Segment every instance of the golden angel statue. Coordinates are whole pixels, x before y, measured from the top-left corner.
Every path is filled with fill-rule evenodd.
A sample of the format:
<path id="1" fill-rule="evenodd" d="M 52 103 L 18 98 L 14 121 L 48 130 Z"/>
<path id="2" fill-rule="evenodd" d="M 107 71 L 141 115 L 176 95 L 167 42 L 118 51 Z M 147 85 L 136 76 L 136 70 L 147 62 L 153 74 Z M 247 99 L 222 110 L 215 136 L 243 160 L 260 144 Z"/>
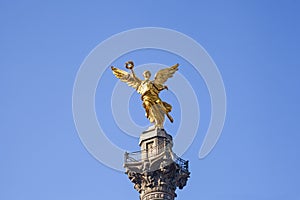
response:
<path id="1" fill-rule="evenodd" d="M 137 90 L 138 93 L 141 94 L 141 98 L 143 102 L 143 106 L 145 110 L 145 114 L 151 123 L 154 123 L 156 128 L 163 128 L 165 118 L 165 114 L 173 124 L 173 119 L 169 113 L 172 109 L 171 105 L 161 100 L 159 96 L 160 91 L 168 88 L 164 83 L 170 78 L 171 78 L 178 69 L 179 64 L 175 64 L 174 66 L 160 70 L 157 72 L 153 81 L 149 80 L 151 75 L 150 71 L 143 71 L 144 80 L 139 79 L 135 74 L 134 69 L 133 71 L 134 64 L 131 60 L 125 63 L 125 67 L 132 71 L 129 73 L 120 69 L 116 68 L 112 66 L 111 68 L 114 75 L 122 81 L 126 83 L 130 86 Z"/>

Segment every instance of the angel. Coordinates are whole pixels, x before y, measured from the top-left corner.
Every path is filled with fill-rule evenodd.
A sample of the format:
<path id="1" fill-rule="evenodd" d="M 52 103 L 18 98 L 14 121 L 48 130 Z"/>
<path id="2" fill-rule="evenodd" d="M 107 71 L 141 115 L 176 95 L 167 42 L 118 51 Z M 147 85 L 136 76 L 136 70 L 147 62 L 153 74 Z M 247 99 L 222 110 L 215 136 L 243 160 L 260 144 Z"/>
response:
<path id="1" fill-rule="evenodd" d="M 178 69 L 179 64 L 175 64 L 175 65 L 158 71 L 155 76 L 154 80 L 150 80 L 151 75 L 150 71 L 143 71 L 144 80 L 139 79 L 135 74 L 134 69 L 133 71 L 134 65 L 133 61 L 129 61 L 125 63 L 125 67 L 131 71 L 131 73 L 129 73 L 120 69 L 116 68 L 112 66 L 111 68 L 114 75 L 122 81 L 126 83 L 130 86 L 134 88 L 140 95 L 141 93 L 141 98 L 143 102 L 143 106 L 145 110 L 145 115 L 151 123 L 154 123 L 156 128 L 162 128 L 165 120 L 165 114 L 172 124 L 174 120 L 169 113 L 172 109 L 171 105 L 161 100 L 158 94 L 163 90 L 168 88 L 164 83 L 170 78 L 171 78 Z"/>

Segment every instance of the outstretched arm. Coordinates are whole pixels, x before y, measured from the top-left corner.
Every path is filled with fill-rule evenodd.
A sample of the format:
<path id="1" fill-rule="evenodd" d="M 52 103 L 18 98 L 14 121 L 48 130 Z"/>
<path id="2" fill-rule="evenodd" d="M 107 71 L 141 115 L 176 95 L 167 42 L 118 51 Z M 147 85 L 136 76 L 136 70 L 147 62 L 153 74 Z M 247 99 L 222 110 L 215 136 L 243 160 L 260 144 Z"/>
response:
<path id="1" fill-rule="evenodd" d="M 136 75 L 133 69 L 133 67 L 131 70 L 133 77 L 135 80 L 139 80 L 139 79 Z"/>
<path id="2" fill-rule="evenodd" d="M 139 78 L 135 77 L 132 76 L 134 75 L 120 69 L 116 68 L 112 66 L 111 68 L 113 73 L 117 78 L 126 83 L 130 86 L 136 89 L 138 88 L 141 83 L 141 80 Z"/>
<path id="3" fill-rule="evenodd" d="M 125 63 L 125 66 L 126 68 L 131 70 L 132 75 L 135 80 L 140 80 L 136 75 L 133 69 L 134 68 L 134 64 L 133 61 L 129 61 Z"/>
<path id="4" fill-rule="evenodd" d="M 167 89 L 169 88 L 165 85 L 153 83 L 153 84 L 156 90 L 157 89 L 159 92 L 165 89 L 169 90 Z"/>

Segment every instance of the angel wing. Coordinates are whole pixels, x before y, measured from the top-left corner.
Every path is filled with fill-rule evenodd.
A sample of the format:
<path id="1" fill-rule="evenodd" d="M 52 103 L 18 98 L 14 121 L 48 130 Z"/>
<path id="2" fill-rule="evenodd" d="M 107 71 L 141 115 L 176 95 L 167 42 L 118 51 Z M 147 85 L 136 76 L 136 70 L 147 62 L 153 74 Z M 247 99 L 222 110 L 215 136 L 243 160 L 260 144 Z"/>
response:
<path id="1" fill-rule="evenodd" d="M 114 75 L 122 81 L 126 83 L 130 86 L 134 88 L 134 89 L 138 89 L 139 85 L 140 87 L 141 81 L 141 80 L 132 74 L 129 73 L 123 70 L 116 68 L 112 66 L 111 67 L 112 71 Z"/>
<path id="2" fill-rule="evenodd" d="M 157 72 L 154 79 L 154 83 L 159 85 L 163 85 L 168 79 L 169 78 L 173 77 L 174 74 L 178 69 L 179 64 L 178 63 L 176 64 L 171 67 L 163 69 Z"/>

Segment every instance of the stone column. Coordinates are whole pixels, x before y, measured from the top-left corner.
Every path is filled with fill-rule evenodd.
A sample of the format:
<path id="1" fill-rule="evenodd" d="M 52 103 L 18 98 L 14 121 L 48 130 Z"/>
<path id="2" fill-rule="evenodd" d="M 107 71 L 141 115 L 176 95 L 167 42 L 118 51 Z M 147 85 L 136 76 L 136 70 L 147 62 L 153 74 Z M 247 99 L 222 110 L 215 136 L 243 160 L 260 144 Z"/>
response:
<path id="1" fill-rule="evenodd" d="M 130 153 L 125 153 L 125 161 L 124 166 L 129 179 L 134 184 L 134 188 L 140 193 L 140 200 L 173 200 L 177 196 L 175 192 L 176 188 L 182 189 L 186 184 L 190 174 L 188 170 L 188 161 L 185 161 L 174 154 L 172 150 L 173 144 L 172 137 L 163 129 L 154 128 L 146 131 L 141 134 L 139 144 L 142 151 Z"/>

